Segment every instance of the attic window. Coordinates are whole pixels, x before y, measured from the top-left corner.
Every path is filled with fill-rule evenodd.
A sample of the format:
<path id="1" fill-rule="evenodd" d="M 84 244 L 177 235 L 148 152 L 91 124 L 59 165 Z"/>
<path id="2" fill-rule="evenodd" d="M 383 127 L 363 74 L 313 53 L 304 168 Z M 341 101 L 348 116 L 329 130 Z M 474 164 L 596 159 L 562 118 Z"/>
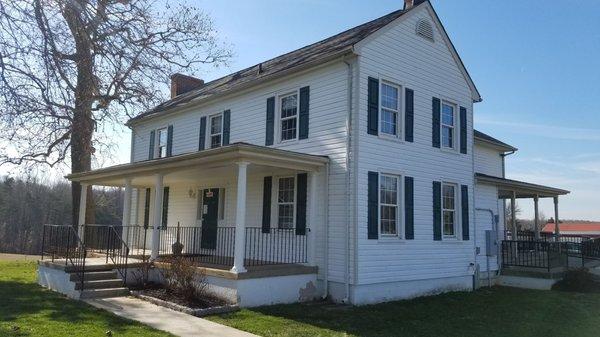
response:
<path id="1" fill-rule="evenodd" d="M 416 34 L 431 41 L 433 41 L 433 29 L 432 24 L 428 21 L 424 19 L 421 19 L 417 22 L 416 27 Z"/>

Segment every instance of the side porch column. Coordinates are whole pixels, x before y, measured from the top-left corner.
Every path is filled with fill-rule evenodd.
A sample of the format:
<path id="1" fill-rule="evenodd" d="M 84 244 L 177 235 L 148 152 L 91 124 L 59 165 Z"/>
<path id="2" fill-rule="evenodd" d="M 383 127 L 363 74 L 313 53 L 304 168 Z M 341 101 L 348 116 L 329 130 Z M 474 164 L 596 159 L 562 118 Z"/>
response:
<path id="1" fill-rule="evenodd" d="M 132 188 L 132 178 L 126 178 L 125 181 L 124 201 L 123 208 L 122 225 L 123 229 L 122 234 L 122 238 L 129 246 L 129 228 L 131 216 L 131 210 Z"/>
<path id="2" fill-rule="evenodd" d="M 558 196 L 553 197 L 554 201 L 555 223 L 555 235 L 558 242 L 559 235 L 560 237 L 559 220 L 558 201 Z"/>
<path id="3" fill-rule="evenodd" d="M 539 214 L 539 209 L 538 205 L 539 201 L 539 196 L 536 195 L 534 198 L 534 227 L 535 239 L 538 240 L 540 239 L 540 233 Z"/>
<path id="4" fill-rule="evenodd" d="M 155 195 L 154 210 L 153 214 L 154 220 L 152 235 L 151 254 L 150 259 L 154 260 L 158 257 L 159 249 L 160 231 L 162 216 L 162 210 L 163 188 L 163 174 L 160 173 L 155 175 Z"/>
<path id="5" fill-rule="evenodd" d="M 238 162 L 237 185 L 236 223 L 235 236 L 234 263 L 231 272 L 240 273 L 247 272 L 244 266 L 245 252 L 245 233 L 246 198 L 247 180 L 247 170 L 248 162 Z"/>
<path id="6" fill-rule="evenodd" d="M 79 207 L 78 220 L 78 234 L 80 238 L 84 244 L 85 227 L 85 223 L 87 204 L 87 192 L 89 184 L 85 183 L 80 183 L 81 187 Z"/>

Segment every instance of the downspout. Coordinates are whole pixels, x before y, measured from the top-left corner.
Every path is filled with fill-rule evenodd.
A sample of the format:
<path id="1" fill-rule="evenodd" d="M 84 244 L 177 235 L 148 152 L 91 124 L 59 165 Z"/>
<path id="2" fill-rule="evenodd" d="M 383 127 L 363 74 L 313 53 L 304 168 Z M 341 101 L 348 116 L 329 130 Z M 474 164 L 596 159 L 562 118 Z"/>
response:
<path id="1" fill-rule="evenodd" d="M 343 61 L 347 66 L 348 71 L 347 82 L 347 100 L 348 111 L 346 119 L 347 140 L 346 149 L 346 178 L 346 194 L 345 211 L 346 217 L 345 246 L 345 275 L 344 279 L 345 285 L 345 296 L 342 300 L 343 303 L 348 303 L 350 299 L 350 257 L 351 245 L 350 241 L 351 237 L 350 233 L 351 227 L 350 223 L 351 223 L 350 207 L 352 195 L 350 190 L 351 188 L 351 174 L 350 170 L 352 150 L 352 109 L 353 105 L 352 103 L 353 97 L 352 93 L 353 89 L 353 83 L 352 79 L 353 73 L 353 64 L 348 62 L 344 57 Z"/>
<path id="2" fill-rule="evenodd" d="M 324 236 L 325 240 L 324 245 L 324 293 L 321 299 L 326 299 L 328 296 L 328 277 L 329 255 L 329 202 L 329 174 L 330 172 L 329 163 L 327 163 L 325 169 L 326 178 L 325 191 L 325 197 L 327 201 L 326 206 L 324 212 L 324 217 L 325 221 L 324 228 L 325 235 Z"/>
<path id="3" fill-rule="evenodd" d="M 472 224 L 473 222 L 473 260 L 472 264 L 473 268 L 473 291 L 476 291 L 476 286 L 479 281 L 479 266 L 477 262 L 477 254 L 478 256 L 477 247 L 477 224 L 475 211 L 476 207 L 476 189 L 475 182 L 476 184 L 475 173 L 475 159 L 474 150 L 475 152 L 474 136 L 471 145 L 471 149 L 470 153 L 472 158 L 472 180 L 473 194 L 472 192 L 473 200 L 473 212 L 472 210 L 473 219 Z"/>
<path id="4" fill-rule="evenodd" d="M 500 155 L 502 159 L 502 178 L 505 178 L 506 176 L 505 158 L 510 155 L 514 154 L 516 152 L 515 150 L 511 150 L 511 151 L 503 153 L 500 154 Z M 502 210 L 504 226 L 504 232 L 506 232 L 506 199 L 502 199 Z M 497 275 L 500 275 L 502 267 L 502 264 L 500 260 L 500 246 L 499 244 L 497 259 L 498 268 Z M 502 233 L 502 238 L 504 238 L 506 233 Z M 497 232 L 497 236 L 501 235 L 499 234 L 501 233 Z"/>

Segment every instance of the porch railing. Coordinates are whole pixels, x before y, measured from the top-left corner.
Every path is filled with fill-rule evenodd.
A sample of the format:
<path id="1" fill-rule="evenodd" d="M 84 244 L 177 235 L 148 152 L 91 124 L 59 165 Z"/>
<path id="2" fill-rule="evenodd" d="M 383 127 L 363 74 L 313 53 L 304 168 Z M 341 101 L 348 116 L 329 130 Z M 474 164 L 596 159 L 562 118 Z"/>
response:
<path id="1" fill-rule="evenodd" d="M 513 237 L 511 231 L 505 231 L 505 239 L 509 240 L 522 241 L 532 241 L 536 240 L 535 233 L 532 231 L 518 231 L 516 237 Z M 563 242 L 572 242 L 577 243 L 588 240 L 592 239 L 594 237 L 582 235 L 568 234 L 560 234 L 558 241 Z M 540 232 L 538 241 L 542 241 L 546 242 L 557 241 L 554 233 Z"/>
<path id="2" fill-rule="evenodd" d="M 502 240 L 502 262 L 503 266 L 512 266 L 536 268 L 543 268 L 550 271 L 552 268 L 565 265 L 564 259 L 568 257 L 564 254 L 561 254 L 561 247 L 564 251 L 564 244 L 559 242 L 534 241 L 514 240 Z"/>
<path id="3" fill-rule="evenodd" d="M 246 232 L 245 249 L 246 265 L 253 266 L 283 264 L 299 264 L 308 262 L 307 251 L 307 235 L 296 235 L 296 228 L 286 229 L 272 228 L 267 232 L 260 227 L 247 227 Z"/>
<path id="4" fill-rule="evenodd" d="M 218 227 L 210 229 L 197 226 L 177 226 L 160 229 L 159 240 L 159 257 L 162 258 L 173 255 L 180 249 L 180 255 L 198 263 L 221 266 L 233 266 L 233 261 L 235 250 L 235 227 Z M 176 243 L 180 244 L 179 248 L 176 247 Z"/>
<path id="5" fill-rule="evenodd" d="M 80 284 L 80 288 L 83 292 L 84 286 L 85 266 L 87 254 L 85 246 L 77 232 L 72 226 L 56 225 L 45 224 L 43 228 L 41 255 L 41 259 L 49 259 L 53 262 L 57 259 L 64 259 L 65 267 L 70 269 L 71 272 L 75 273 Z"/>

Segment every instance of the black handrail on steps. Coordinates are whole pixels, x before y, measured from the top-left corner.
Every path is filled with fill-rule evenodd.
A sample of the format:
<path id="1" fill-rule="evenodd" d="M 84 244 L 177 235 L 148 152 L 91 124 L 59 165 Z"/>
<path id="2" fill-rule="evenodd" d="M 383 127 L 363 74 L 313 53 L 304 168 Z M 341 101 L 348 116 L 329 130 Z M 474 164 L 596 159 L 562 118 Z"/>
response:
<path id="1" fill-rule="evenodd" d="M 85 264 L 87 255 L 87 251 L 84 244 L 74 227 L 70 226 L 45 224 L 43 227 L 43 233 L 41 255 L 42 261 L 45 255 L 50 255 L 52 263 L 57 258 L 65 258 L 65 268 L 70 267 L 77 277 L 81 287 L 82 292 L 84 288 Z"/>

